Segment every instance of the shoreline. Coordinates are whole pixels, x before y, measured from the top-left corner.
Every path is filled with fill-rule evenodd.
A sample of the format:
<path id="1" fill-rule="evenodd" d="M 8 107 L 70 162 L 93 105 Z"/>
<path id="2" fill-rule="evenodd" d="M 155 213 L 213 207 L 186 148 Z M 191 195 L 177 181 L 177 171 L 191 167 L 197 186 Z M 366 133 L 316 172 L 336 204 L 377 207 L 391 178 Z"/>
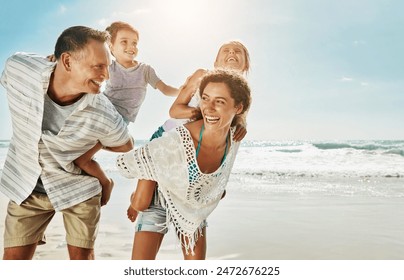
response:
<path id="1" fill-rule="evenodd" d="M 230 180 L 226 197 L 219 204 L 208 220 L 207 238 L 208 242 L 207 260 L 358 260 L 397 260 L 404 259 L 404 233 L 403 207 L 404 197 L 374 197 L 357 194 L 350 196 L 326 195 L 319 193 L 287 193 L 279 191 L 275 193 L 253 192 L 244 192 L 233 187 Z M 129 200 L 135 181 L 123 178 L 114 173 L 110 175 L 116 183 L 111 199 L 107 206 L 102 208 L 99 232 L 95 247 L 95 260 L 129 260 L 131 255 L 134 226 L 126 217 L 126 210 L 129 205 Z M 47 229 L 47 244 L 38 246 L 34 259 L 39 260 L 68 260 L 61 214 L 57 213 Z M 182 254 L 172 226 L 163 241 L 157 260 L 182 260 Z M 4 233 L 4 219 L 8 200 L 4 195 L 0 194 L 0 231 Z M 0 247 L 4 246 L 1 238 Z"/>

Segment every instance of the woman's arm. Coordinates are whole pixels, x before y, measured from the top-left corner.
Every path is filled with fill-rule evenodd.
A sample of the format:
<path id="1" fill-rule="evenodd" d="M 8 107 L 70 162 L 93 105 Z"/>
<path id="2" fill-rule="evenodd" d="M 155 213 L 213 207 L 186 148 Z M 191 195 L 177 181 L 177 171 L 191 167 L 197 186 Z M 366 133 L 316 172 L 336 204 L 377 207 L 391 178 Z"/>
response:
<path id="1" fill-rule="evenodd" d="M 146 145 L 136 149 L 132 149 L 131 151 L 123 153 L 118 156 L 116 160 L 116 166 L 121 175 L 127 178 L 133 178 L 151 180 L 155 180 L 155 175 L 152 171 L 153 171 L 152 164 L 153 164 L 147 147 L 148 147 L 150 143 L 146 144 Z M 161 138 L 159 138 L 154 140 L 158 141 L 157 140 Z"/>
<path id="2" fill-rule="evenodd" d="M 153 198 L 153 195 L 155 191 L 156 182 L 147 180 L 139 180 L 136 189 L 132 194 L 130 198 L 130 205 L 127 210 L 128 219 L 132 222 L 136 220 L 138 212 L 146 210 L 150 205 Z"/>
<path id="3" fill-rule="evenodd" d="M 125 144 L 120 146 L 112 147 L 105 147 L 104 145 L 103 149 L 113 152 L 127 152 L 133 149 L 134 146 L 134 142 L 132 136 L 129 141 Z"/>
<path id="4" fill-rule="evenodd" d="M 153 195 L 155 191 L 156 183 L 155 181 L 145 180 L 138 180 L 137 186 L 136 190 L 132 193 L 130 201 L 131 201 L 131 207 L 137 211 L 143 211 L 147 209 L 149 207 L 153 197 Z"/>

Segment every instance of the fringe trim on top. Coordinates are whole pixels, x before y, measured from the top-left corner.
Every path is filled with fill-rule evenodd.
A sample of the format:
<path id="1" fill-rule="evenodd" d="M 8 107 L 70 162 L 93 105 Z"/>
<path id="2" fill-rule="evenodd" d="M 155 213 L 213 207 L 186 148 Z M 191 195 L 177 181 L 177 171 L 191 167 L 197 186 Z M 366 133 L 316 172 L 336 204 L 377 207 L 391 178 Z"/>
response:
<path id="1" fill-rule="evenodd" d="M 177 221 L 173 216 L 169 207 L 167 207 L 167 202 L 164 196 L 161 192 L 157 191 L 158 192 L 157 199 L 155 199 L 155 202 L 158 201 L 159 205 L 163 207 L 166 211 L 166 222 L 156 225 L 163 227 L 161 231 L 163 231 L 169 227 L 170 223 L 174 224 L 173 225 L 181 247 L 184 248 L 187 255 L 191 254 L 193 257 L 195 254 L 194 249 L 198 240 L 200 236 L 203 236 L 203 228 L 199 225 L 197 229 L 193 234 L 190 234 L 181 229 L 181 227 Z"/>

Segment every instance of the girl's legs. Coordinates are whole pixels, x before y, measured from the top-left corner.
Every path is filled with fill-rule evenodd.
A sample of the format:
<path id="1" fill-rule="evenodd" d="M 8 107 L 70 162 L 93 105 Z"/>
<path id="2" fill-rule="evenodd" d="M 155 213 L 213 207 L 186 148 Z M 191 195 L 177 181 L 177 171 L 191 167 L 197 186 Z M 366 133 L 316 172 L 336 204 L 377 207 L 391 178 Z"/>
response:
<path id="1" fill-rule="evenodd" d="M 93 158 L 98 151 L 102 149 L 102 145 L 98 142 L 95 146 L 74 161 L 75 164 L 87 174 L 97 178 L 99 180 L 102 187 L 102 191 L 101 206 L 106 205 L 110 198 L 114 184 L 112 179 L 108 178 L 106 174 L 99 164 Z"/>

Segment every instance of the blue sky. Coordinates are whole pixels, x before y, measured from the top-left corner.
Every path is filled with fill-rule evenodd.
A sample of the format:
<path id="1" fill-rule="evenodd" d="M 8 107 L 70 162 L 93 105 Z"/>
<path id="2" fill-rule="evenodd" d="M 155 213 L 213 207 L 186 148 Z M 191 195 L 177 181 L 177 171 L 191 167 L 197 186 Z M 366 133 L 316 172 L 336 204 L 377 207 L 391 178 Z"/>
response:
<path id="1" fill-rule="evenodd" d="M 251 54 L 252 69 L 248 77 L 253 93 L 253 103 L 248 118 L 247 140 L 321 140 L 366 139 L 404 139 L 404 53 L 403 18 L 404 2 L 397 0 L 305 0 L 279 0 L 275 1 L 255 0 L 129 0 L 45 1 L 16 0 L 2 2 L 0 12 L 0 66 L 1 72 L 8 56 L 17 51 L 33 52 L 45 55 L 52 53 L 56 38 L 66 28 L 73 25 L 85 25 L 103 30 L 111 21 L 122 20 L 134 25 L 140 32 L 139 52 L 138 59 L 153 66 L 162 80 L 168 84 L 179 86 L 196 68 L 212 68 L 218 48 L 222 43 L 232 39 L 238 39 L 245 43 Z M 168 116 L 168 110 L 173 100 L 149 87 L 147 96 L 136 123 L 129 127 L 135 139 L 147 139 L 152 133 Z M 0 139 L 9 139 L 11 135 L 11 124 L 4 88 L 0 86 Z"/>

